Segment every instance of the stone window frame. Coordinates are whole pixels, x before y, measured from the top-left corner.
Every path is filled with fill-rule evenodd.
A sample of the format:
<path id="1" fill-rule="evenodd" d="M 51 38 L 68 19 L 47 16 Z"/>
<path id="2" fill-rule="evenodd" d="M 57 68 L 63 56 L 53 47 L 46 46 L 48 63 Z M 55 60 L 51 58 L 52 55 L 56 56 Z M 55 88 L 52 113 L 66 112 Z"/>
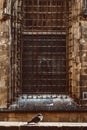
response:
<path id="1" fill-rule="evenodd" d="M 87 9 L 87 0 L 83 0 L 83 8 L 86 9 Z"/>
<path id="2" fill-rule="evenodd" d="M 12 99 L 12 103 L 14 103 L 15 99 Z M 25 100 L 26 97 L 22 97 L 23 100 Z M 50 100 L 48 101 L 48 103 L 51 102 L 51 97 Z M 13 67 L 16 69 L 16 66 Z M 63 97 L 61 96 L 61 100 Z M 35 99 L 36 97 L 32 98 Z M 40 108 L 40 111 L 42 108 Z M 41 99 L 44 98 L 42 97 Z M 14 97 L 14 95 L 12 95 Z M 42 102 L 43 105 L 43 102 Z M 14 106 L 12 107 L 13 108 Z M 53 110 L 53 109 L 50 109 Z M 11 89 L 13 89 L 11 88 Z M 65 108 L 65 109 L 67 109 Z M 11 92 L 11 91 L 10 91 Z M 34 100 L 35 101 L 35 100 Z M 35 102 L 34 103 L 35 103 Z M 37 104 L 38 104 L 38 103 Z M 52 104 L 52 103 L 51 103 Z M 21 105 L 22 105 L 22 104 Z M 45 110 L 45 109 L 44 109 Z M 47 109 L 48 110 L 48 109 Z M 32 110 L 31 111 L 32 111 Z M 37 110 L 36 111 L 37 111 Z"/>

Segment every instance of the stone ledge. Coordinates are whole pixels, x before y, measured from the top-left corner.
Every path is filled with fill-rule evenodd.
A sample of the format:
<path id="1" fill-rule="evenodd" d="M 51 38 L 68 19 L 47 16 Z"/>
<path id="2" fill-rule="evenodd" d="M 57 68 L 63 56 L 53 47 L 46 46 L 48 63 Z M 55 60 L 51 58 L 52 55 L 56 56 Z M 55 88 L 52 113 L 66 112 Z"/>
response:
<path id="1" fill-rule="evenodd" d="M 87 130 L 87 123 L 73 123 L 63 122 L 65 123 L 59 122 L 43 122 L 36 124 L 29 124 L 28 126 L 26 122 L 0 122 L 0 130 L 29 130 L 29 127 L 31 129 L 32 127 L 32 130 L 39 130 L 37 129 L 43 130 L 47 130 L 47 129 L 51 130 L 55 129 L 53 130 L 67 130 L 65 129 L 70 130 L 74 129 L 77 130 Z"/>
<path id="2" fill-rule="evenodd" d="M 27 128 L 32 127 L 37 127 L 39 128 L 44 127 L 45 128 L 50 127 L 48 128 L 53 127 L 86 127 L 87 129 L 87 123 L 86 122 L 82 123 L 78 122 L 79 123 L 65 122 L 41 122 L 36 124 L 32 123 L 31 124 L 27 124 L 27 122 L 14 122 L 8 121 L 10 122 L 0 121 L 0 127 L 4 126 L 5 127 L 29 127 Z"/>

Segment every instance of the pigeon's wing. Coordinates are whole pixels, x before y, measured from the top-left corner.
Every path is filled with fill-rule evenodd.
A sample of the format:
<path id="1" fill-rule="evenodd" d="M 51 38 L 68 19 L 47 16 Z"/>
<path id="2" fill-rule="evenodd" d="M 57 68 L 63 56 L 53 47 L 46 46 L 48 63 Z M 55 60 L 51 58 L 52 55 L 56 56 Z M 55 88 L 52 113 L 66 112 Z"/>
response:
<path id="1" fill-rule="evenodd" d="M 27 123 L 36 123 L 40 121 L 40 118 L 37 116 L 33 118 Z"/>
<path id="2" fill-rule="evenodd" d="M 33 118 L 32 121 L 36 123 L 40 121 L 40 118 L 37 116 Z"/>

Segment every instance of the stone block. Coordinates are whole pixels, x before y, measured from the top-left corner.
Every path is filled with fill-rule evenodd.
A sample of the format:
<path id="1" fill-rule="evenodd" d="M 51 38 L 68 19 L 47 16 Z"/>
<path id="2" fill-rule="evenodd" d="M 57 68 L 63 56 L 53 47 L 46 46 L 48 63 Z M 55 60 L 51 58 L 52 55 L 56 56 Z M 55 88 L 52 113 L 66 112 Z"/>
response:
<path id="1" fill-rule="evenodd" d="M 16 126 L 10 126 L 12 127 L 8 126 L 7 127 L 5 126 L 0 126 L 0 130 L 18 130 L 20 129 Z"/>

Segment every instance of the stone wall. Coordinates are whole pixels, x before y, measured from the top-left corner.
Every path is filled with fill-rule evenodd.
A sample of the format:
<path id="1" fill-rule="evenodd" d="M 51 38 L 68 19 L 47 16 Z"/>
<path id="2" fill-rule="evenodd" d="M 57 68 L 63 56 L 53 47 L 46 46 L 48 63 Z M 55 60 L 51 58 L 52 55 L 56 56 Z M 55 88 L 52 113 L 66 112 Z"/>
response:
<path id="1" fill-rule="evenodd" d="M 82 66 L 83 63 L 82 62 L 84 61 L 83 57 L 85 56 L 86 58 L 86 54 L 83 55 L 83 45 L 80 43 L 83 42 L 82 36 L 83 34 L 82 29 L 83 31 L 82 23 L 85 21 L 81 21 L 82 5 L 82 0 L 81 1 L 77 0 L 72 0 L 72 2 L 70 4 L 70 13 L 71 11 L 69 18 L 70 16 L 69 22 L 70 26 L 69 33 L 69 55 L 70 53 L 69 58 L 69 70 L 70 76 L 69 74 L 70 86 L 71 86 L 70 89 L 71 94 L 74 99 L 78 99 L 78 104 L 79 102 L 82 106 L 81 102 L 83 97 L 82 96 L 82 87 L 81 83 L 83 75 L 82 77 L 83 64 Z M 87 23 L 86 20 L 85 23 Z"/>
<path id="2" fill-rule="evenodd" d="M 71 93 L 72 97 L 75 97 L 73 98 L 78 99 L 78 103 L 80 103 L 80 105 L 84 106 L 84 105 L 86 106 L 87 105 L 86 100 L 87 102 L 86 94 L 85 96 L 85 100 L 84 97 L 84 92 L 87 92 L 87 70 L 86 72 L 87 68 L 87 44 L 86 46 L 87 38 L 87 19 L 85 18 L 83 18 L 82 13 L 83 11 L 82 0 L 81 1 L 77 0 L 73 0 L 75 1 L 72 1 L 71 10 L 72 13 L 70 15 L 70 19 L 71 17 L 70 22 L 71 28 L 69 30 L 70 35 L 68 36 L 70 36 L 69 47 L 70 48 L 69 51 L 70 54 L 69 57 L 70 58 L 69 63 L 70 68 L 69 69 L 70 74 L 69 78 L 70 78 Z"/>
<path id="3" fill-rule="evenodd" d="M 80 51 L 81 59 L 80 57 L 81 61 L 81 71 L 80 80 L 81 92 L 82 98 L 86 98 L 84 96 L 84 92 L 87 93 L 87 22 L 86 21 L 82 21 L 81 19 L 81 34 L 80 47 Z M 83 99 L 82 102 L 86 104 L 84 105 L 87 105 L 86 101 L 87 103 L 87 99 Z"/>
<path id="4" fill-rule="evenodd" d="M 87 102 L 87 98 L 84 102 L 83 97 L 83 92 L 87 92 L 87 43 L 86 45 L 87 39 L 87 21 L 86 19 L 82 19 L 80 16 L 82 9 L 82 3 L 81 5 L 82 0 L 72 0 L 72 2 L 70 5 L 70 12 L 69 27 L 70 27 L 69 30 L 68 44 L 69 62 L 68 68 L 69 72 L 69 80 L 70 94 L 74 99 L 78 99 L 83 106 L 87 105 L 86 100 Z M 9 5 L 8 8 L 3 7 L 4 0 L 0 0 L 0 108 L 6 108 L 7 106 L 8 89 L 6 88 L 10 87 L 9 83 L 10 77 L 10 42 L 11 44 L 10 37 L 10 26 L 9 18 L 5 19 L 4 14 L 3 16 L 3 11 L 5 11 L 9 12 Z M 79 116 L 77 120 L 75 118 L 75 122 L 76 121 L 80 119 Z M 9 2 L 11 0 L 7 0 L 9 4 Z M 63 119 L 59 118 L 62 119 L 58 121 L 64 120 Z M 57 120 L 56 117 L 55 120 Z M 15 119 L 16 121 L 16 116 Z M 66 117 L 65 120 L 66 122 Z M 69 119 L 72 120 L 74 119 Z M 85 116 L 84 118 L 86 118 Z M 59 113 L 58 114 L 59 116 Z"/>
<path id="5" fill-rule="evenodd" d="M 87 112 L 76 112 L 72 111 L 74 112 L 41 112 L 44 118 L 43 117 L 43 122 L 87 122 Z M 31 120 L 32 117 L 36 116 L 38 112 L 0 112 L 0 121 L 15 121 L 13 122 L 17 121 L 22 122 L 20 121 L 26 122 L 30 120 Z"/>
<path id="6" fill-rule="evenodd" d="M 8 20 L 6 20 L 3 14 L 4 9 L 3 8 L 4 0 L 0 0 L 0 108 L 6 108 L 7 106 L 7 90 L 9 79 L 9 29 Z"/>

